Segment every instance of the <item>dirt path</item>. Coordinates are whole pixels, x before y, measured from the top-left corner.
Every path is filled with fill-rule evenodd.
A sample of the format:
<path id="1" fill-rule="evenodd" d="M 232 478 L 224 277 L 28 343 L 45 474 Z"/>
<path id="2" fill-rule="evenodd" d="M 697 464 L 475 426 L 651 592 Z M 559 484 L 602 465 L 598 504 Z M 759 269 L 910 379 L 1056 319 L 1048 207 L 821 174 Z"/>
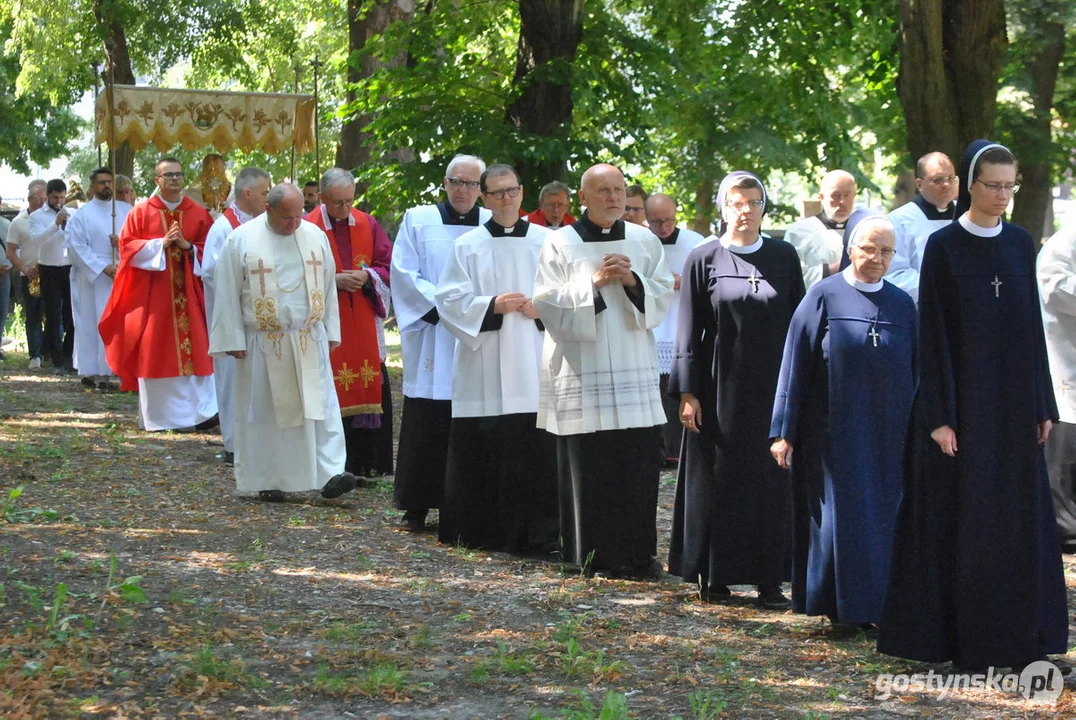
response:
<path id="1" fill-rule="evenodd" d="M 220 435 L 144 433 L 138 430 L 133 396 L 89 393 L 71 378 L 8 368 L 0 376 L 0 717 L 499 718 L 598 718 L 603 718 L 936 717 L 1076 717 L 1071 689 L 1050 709 L 1034 706 L 1015 693 L 965 689 L 941 700 L 936 692 L 907 692 L 884 701 L 875 699 L 875 675 L 931 669 L 877 655 L 869 637 L 832 638 L 821 619 L 760 611 L 741 587 L 739 605 L 705 605 L 673 578 L 651 583 L 582 578 L 555 563 L 438 545 L 435 534 L 413 535 L 398 531 L 390 480 L 333 502 L 311 497 L 276 505 L 235 497 L 230 470 L 219 465 Z M 662 477 L 659 535 L 667 539 L 674 478 Z M 1074 562 L 1065 558 L 1071 594 Z"/>

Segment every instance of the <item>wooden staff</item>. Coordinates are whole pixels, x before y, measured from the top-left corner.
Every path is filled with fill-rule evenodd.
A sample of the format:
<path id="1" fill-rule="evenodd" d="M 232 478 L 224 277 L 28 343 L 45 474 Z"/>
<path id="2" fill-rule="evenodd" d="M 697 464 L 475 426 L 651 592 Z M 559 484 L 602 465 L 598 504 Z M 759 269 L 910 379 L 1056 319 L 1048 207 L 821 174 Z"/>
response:
<path id="1" fill-rule="evenodd" d="M 113 191 L 111 201 L 112 236 L 116 235 L 116 217 L 117 219 L 115 178 L 116 168 L 115 132 L 114 105 L 114 95 L 115 75 L 114 56 L 109 46 L 109 41 L 106 40 L 105 45 L 106 62 L 109 76 L 108 81 L 107 96 L 109 123 L 109 165 L 113 172 Z M 118 249 L 114 243 L 112 249 L 112 264 L 116 267 L 118 260 Z M 110 235 L 110 245 L 113 238 Z"/>

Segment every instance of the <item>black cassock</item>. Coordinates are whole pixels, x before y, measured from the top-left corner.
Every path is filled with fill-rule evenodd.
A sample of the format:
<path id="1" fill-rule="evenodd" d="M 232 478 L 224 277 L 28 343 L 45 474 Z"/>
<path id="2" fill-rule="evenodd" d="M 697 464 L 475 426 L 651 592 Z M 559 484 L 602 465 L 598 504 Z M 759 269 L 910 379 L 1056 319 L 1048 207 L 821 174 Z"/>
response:
<path id="1" fill-rule="evenodd" d="M 996 238 L 971 233 L 957 222 L 933 234 L 928 241 L 921 270 L 919 380 L 905 462 L 904 495 L 899 509 L 890 581 L 877 646 L 882 653 L 928 662 L 949 662 L 970 667 L 1005 667 L 1029 662 L 1049 653 L 1066 653 L 1068 630 L 1067 602 L 1059 544 L 1042 448 L 1037 444 L 1037 424 L 1058 417 L 1048 368 L 1035 273 L 1035 248 L 1027 231 L 1006 223 Z M 957 454 L 952 458 L 943 454 L 930 436 L 931 431 L 946 424 L 957 432 Z"/>
<path id="2" fill-rule="evenodd" d="M 692 393 L 701 401 L 701 433 L 684 432 L 677 483 L 668 571 L 706 587 L 737 584 L 779 584 L 790 577 L 792 522 L 789 472 L 780 469 L 769 453 L 771 417 L 785 338 L 794 311 L 805 292 L 798 254 L 789 243 L 764 237 L 756 251 L 739 255 L 713 240 L 692 251 L 684 267 L 676 349 L 669 384 L 669 394 Z"/>

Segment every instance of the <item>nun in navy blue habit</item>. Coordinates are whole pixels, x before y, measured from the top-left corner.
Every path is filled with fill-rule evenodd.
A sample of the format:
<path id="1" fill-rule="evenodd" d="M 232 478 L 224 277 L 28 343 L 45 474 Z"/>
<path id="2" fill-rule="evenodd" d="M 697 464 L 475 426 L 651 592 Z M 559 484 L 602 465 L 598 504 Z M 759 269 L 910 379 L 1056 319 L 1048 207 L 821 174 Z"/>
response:
<path id="1" fill-rule="evenodd" d="M 957 221 L 931 235 L 924 252 L 920 290 L 919 379 L 906 457 L 904 494 L 899 513 L 889 588 L 879 635 L 879 652 L 920 661 L 953 663 L 962 668 L 1017 667 L 1067 649 L 1068 619 L 1063 569 L 1042 445 L 1058 416 L 1048 367 L 1035 275 L 1036 250 L 1028 232 L 1001 220 L 1017 186 L 1016 160 L 1005 147 L 981 139 L 968 146 L 961 163 Z"/>
<path id="2" fill-rule="evenodd" d="M 774 406 L 771 432 L 774 442 L 771 451 L 779 465 L 792 468 L 795 527 L 791 602 L 794 612 L 828 616 L 836 624 L 876 624 L 881 618 L 901 490 L 903 445 L 914 393 L 917 311 L 908 293 L 883 279 L 893 258 L 896 232 L 887 217 L 862 208 L 849 217 L 844 240 L 851 262 L 844 270 L 813 285 L 796 310 L 788 332 Z"/>
<path id="3" fill-rule="evenodd" d="M 767 196 L 759 178 L 747 172 L 734 172 L 721 183 L 717 200 L 727 225 L 721 237 L 692 250 L 683 269 L 677 336 L 667 392 L 680 400 L 680 418 L 684 426 L 670 543 L 669 572 L 699 587 L 704 599 L 719 600 L 730 597 L 729 585 L 757 584 L 759 602 L 768 609 L 785 609 L 789 605 L 779 586 L 789 578 L 791 557 L 791 491 L 788 474 L 768 458 L 770 418 L 784 340 L 791 317 L 805 290 L 797 252 L 790 244 L 759 234 Z"/>

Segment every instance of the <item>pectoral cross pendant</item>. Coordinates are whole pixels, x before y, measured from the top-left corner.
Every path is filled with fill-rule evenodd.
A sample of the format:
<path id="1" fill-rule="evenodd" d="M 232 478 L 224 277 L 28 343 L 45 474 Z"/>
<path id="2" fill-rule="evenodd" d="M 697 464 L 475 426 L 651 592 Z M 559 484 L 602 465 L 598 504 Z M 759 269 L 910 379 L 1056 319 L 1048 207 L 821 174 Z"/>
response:
<path id="1" fill-rule="evenodd" d="M 999 289 L 1003 282 L 999 279 L 998 275 L 995 275 L 994 280 L 990 283 L 994 288 L 996 298 L 1000 297 Z"/>
<path id="2" fill-rule="evenodd" d="M 870 330 L 868 334 L 872 338 L 873 347 L 878 347 L 878 339 L 881 335 L 877 332 L 876 325 L 876 320 L 872 320 Z"/>
<path id="3" fill-rule="evenodd" d="M 757 276 L 755 268 L 752 268 L 751 276 L 746 281 L 753 286 L 753 292 L 757 294 L 760 281 L 760 277 Z"/>

